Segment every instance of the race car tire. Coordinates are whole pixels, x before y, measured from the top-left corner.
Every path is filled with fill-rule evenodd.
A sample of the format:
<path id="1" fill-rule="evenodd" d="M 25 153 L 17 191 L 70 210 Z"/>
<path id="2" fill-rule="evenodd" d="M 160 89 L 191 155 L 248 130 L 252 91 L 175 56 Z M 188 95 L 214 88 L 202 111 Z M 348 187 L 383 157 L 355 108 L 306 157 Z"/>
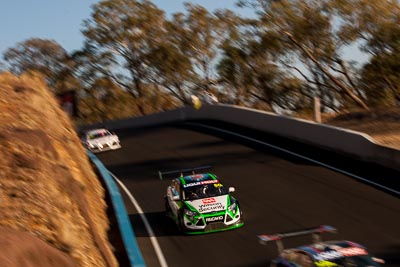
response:
<path id="1" fill-rule="evenodd" d="M 169 204 L 168 199 L 167 197 L 164 198 L 165 204 L 165 211 L 166 215 L 169 215 L 171 211 L 171 208 Z"/>
<path id="2" fill-rule="evenodd" d="M 269 267 L 290 267 L 293 265 L 289 263 L 291 265 L 287 265 L 285 264 L 280 262 L 278 263 L 274 260 L 273 262 L 272 260 Z"/>
<path id="3" fill-rule="evenodd" d="M 184 233 L 184 231 L 185 233 L 187 229 L 184 224 L 184 215 L 182 210 L 181 209 L 178 213 L 178 227 L 180 231 Z"/>
<path id="4" fill-rule="evenodd" d="M 240 206 L 240 205 L 238 201 L 237 204 L 239 209 L 240 215 L 240 220 L 243 221 L 243 212 Z"/>

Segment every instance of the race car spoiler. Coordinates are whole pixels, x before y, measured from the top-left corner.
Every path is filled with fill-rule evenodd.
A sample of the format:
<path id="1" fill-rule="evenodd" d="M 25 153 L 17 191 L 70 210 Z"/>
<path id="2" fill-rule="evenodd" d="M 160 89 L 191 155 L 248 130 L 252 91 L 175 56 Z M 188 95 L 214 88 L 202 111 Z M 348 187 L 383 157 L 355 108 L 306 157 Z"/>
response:
<path id="1" fill-rule="evenodd" d="M 179 173 L 181 177 L 185 176 L 182 174 L 187 173 L 196 174 L 195 171 L 207 169 L 211 169 L 213 167 L 208 165 L 207 166 L 203 166 L 191 168 L 176 170 L 166 171 L 164 172 L 160 171 L 158 172 L 160 180 L 164 179 L 163 178 L 163 175 L 167 175 Z"/>
<path id="2" fill-rule="evenodd" d="M 321 226 L 310 228 L 300 230 L 296 231 L 281 233 L 270 235 L 262 234 L 257 236 L 260 243 L 264 245 L 271 241 L 275 241 L 277 245 L 278 249 L 279 253 L 280 252 L 284 249 L 282 241 L 282 239 L 307 235 L 312 235 L 313 237 L 313 242 L 316 243 L 321 241 L 321 239 L 320 235 L 323 233 L 336 233 L 337 229 L 331 226 L 327 225 L 321 225 Z"/>

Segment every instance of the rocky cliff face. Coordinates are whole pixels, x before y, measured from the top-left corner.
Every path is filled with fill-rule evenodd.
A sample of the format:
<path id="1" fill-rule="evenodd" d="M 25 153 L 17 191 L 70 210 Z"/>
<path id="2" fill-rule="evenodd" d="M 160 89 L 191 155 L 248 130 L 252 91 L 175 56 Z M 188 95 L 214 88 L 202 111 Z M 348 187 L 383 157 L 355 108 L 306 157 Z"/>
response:
<path id="1" fill-rule="evenodd" d="M 77 135 L 68 117 L 60 107 L 40 76 L 33 74 L 27 74 L 17 77 L 4 72 L 0 77 L 0 223 L 0 261 L 2 266 L 118 266 L 107 238 L 109 224 L 106 214 L 105 192 L 93 170 Z"/>

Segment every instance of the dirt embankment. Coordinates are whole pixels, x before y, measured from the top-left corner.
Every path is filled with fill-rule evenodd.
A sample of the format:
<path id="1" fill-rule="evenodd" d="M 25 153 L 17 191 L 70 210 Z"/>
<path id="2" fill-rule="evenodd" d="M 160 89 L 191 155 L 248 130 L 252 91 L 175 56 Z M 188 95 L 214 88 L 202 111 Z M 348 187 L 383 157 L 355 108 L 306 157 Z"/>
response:
<path id="1" fill-rule="evenodd" d="M 0 76 L 0 225 L 0 258 L 1 266 L 38 266 L 42 267 L 51 266 L 118 266 L 107 236 L 109 225 L 106 213 L 105 193 L 89 162 L 71 123 L 39 76 L 25 75 L 18 77 L 3 72 Z"/>
<path id="2" fill-rule="evenodd" d="M 343 114 L 328 118 L 323 121 L 326 124 L 365 133 L 371 136 L 378 144 L 400 150 L 400 108 L 386 108 L 388 109 L 383 109 L 368 111 L 361 111 Z"/>

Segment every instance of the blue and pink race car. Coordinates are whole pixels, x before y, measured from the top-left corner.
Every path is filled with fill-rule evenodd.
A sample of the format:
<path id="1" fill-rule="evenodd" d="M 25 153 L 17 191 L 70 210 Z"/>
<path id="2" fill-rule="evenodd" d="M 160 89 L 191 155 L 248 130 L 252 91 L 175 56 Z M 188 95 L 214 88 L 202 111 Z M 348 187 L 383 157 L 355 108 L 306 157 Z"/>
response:
<path id="1" fill-rule="evenodd" d="M 365 247 L 354 242 L 348 241 L 321 241 L 320 234 L 328 232 L 333 233 L 337 231 L 334 227 L 323 225 L 323 226 L 307 229 L 291 232 L 282 233 L 270 235 L 258 235 L 258 238 L 261 244 L 265 244 L 272 241 L 276 242 L 280 256 L 271 262 L 271 267 L 340 267 L 377 267 L 384 263 L 384 260 L 371 256 Z M 314 243 L 307 245 L 288 249 L 284 249 L 282 241 L 283 239 L 291 237 L 301 236 L 302 235 L 313 235 L 314 239 Z"/>

